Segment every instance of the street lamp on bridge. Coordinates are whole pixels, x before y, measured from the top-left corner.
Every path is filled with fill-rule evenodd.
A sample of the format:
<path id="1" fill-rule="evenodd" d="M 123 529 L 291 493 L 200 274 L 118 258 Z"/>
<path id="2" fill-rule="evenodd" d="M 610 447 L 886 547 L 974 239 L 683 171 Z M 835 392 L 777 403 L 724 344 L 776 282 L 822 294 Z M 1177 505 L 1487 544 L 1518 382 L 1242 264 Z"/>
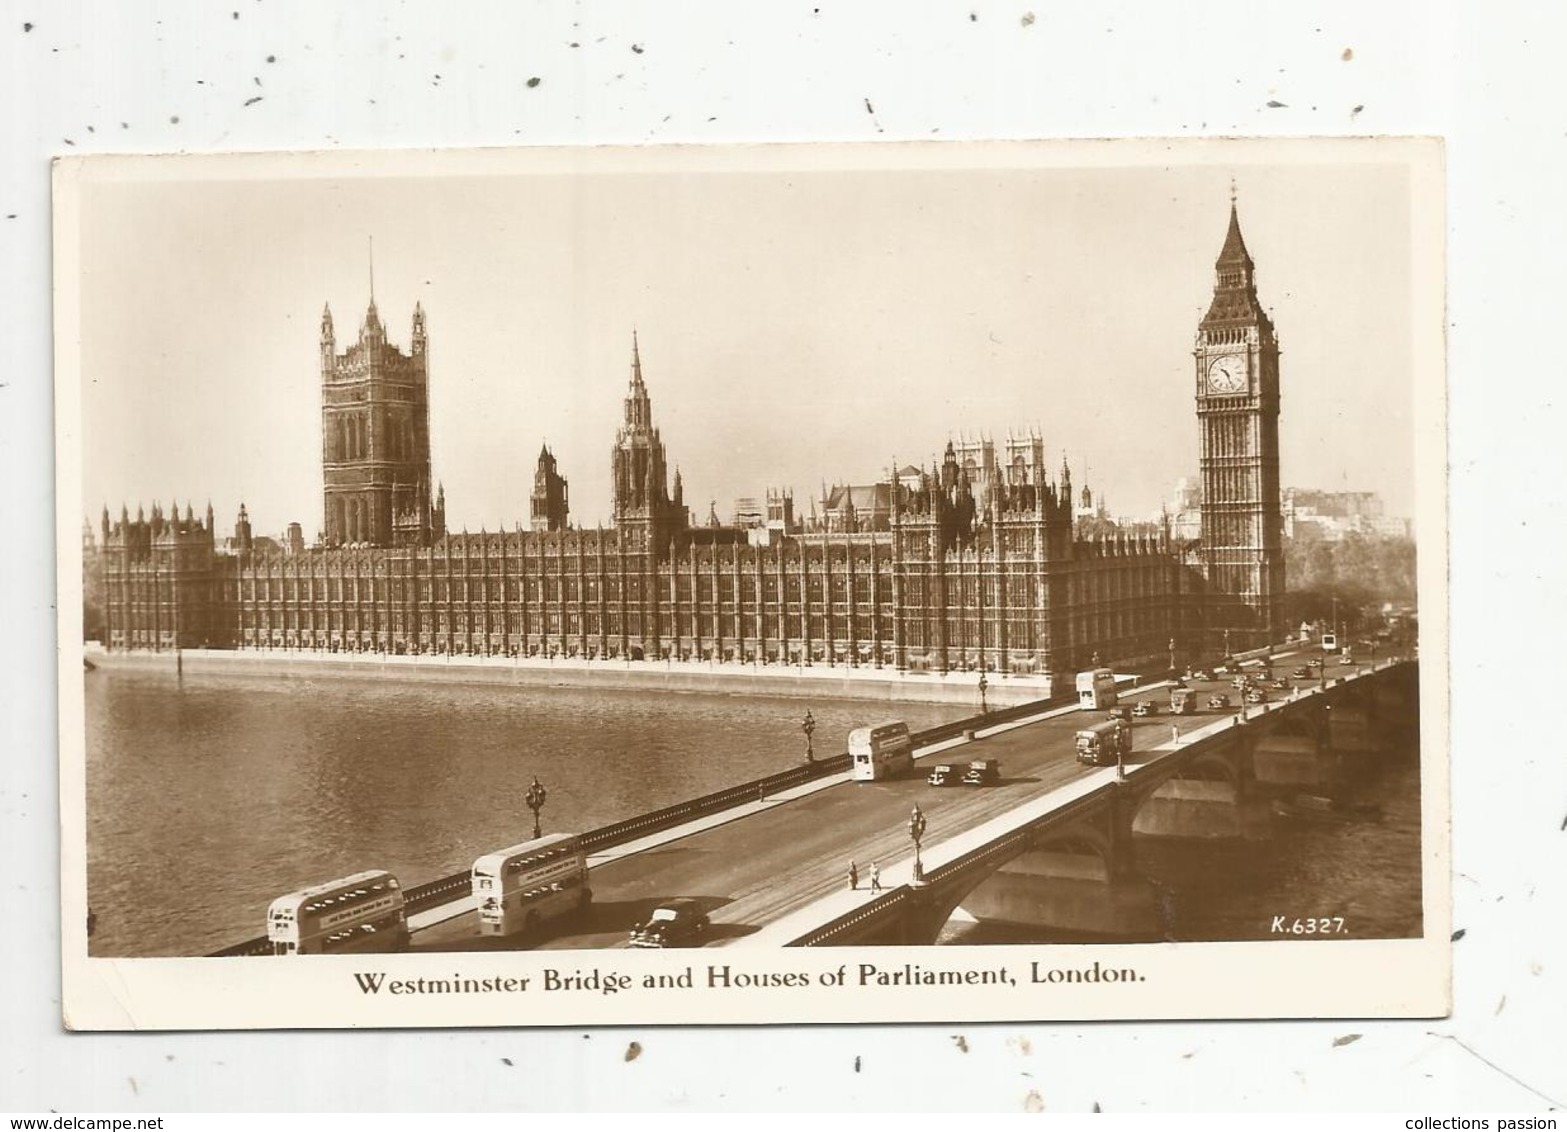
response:
<path id="1" fill-rule="evenodd" d="M 914 845 L 915 852 L 913 866 L 912 883 L 916 885 L 922 885 L 924 881 L 923 867 L 920 854 L 921 848 L 921 842 L 927 827 L 926 817 L 916 803 L 910 815 L 908 823 L 909 832 Z"/>
<path id="2" fill-rule="evenodd" d="M 547 799 L 547 790 L 535 776 L 525 796 L 525 804 L 533 813 L 534 820 L 533 839 L 541 838 L 541 830 L 539 814 Z"/>
<path id="3" fill-rule="evenodd" d="M 988 686 L 988 680 L 986 674 L 982 671 L 979 677 L 977 688 L 979 693 L 981 715 L 988 714 L 988 709 L 986 697 Z"/>
<path id="4" fill-rule="evenodd" d="M 807 745 L 806 754 L 807 762 L 814 762 L 814 752 L 812 736 L 816 727 L 816 722 L 809 708 L 801 725 L 801 729 L 805 736 Z"/>

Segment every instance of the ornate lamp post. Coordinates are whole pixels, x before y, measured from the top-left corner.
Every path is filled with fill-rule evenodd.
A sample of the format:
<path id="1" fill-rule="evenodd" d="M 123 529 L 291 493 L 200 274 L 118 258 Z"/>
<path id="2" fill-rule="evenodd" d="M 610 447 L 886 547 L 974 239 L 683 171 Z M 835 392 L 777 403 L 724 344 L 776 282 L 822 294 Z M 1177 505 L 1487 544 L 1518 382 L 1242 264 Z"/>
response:
<path id="1" fill-rule="evenodd" d="M 541 835 L 541 830 L 539 814 L 547 799 L 547 790 L 535 776 L 525 796 L 525 804 L 532 811 L 534 819 L 533 838 L 538 839 Z"/>
<path id="2" fill-rule="evenodd" d="M 1170 660 L 1169 669 L 1172 674 L 1177 671 L 1177 641 L 1172 637 L 1168 643 L 1168 647 L 1170 655 Z"/>
<path id="3" fill-rule="evenodd" d="M 988 680 L 986 674 L 982 671 L 979 677 L 977 688 L 979 693 L 981 715 L 988 714 L 988 708 L 986 696 L 988 688 Z"/>
<path id="4" fill-rule="evenodd" d="M 1230 629 L 1225 627 L 1223 635 L 1223 648 L 1225 660 L 1228 660 L 1230 656 Z"/>
<path id="5" fill-rule="evenodd" d="M 923 867 L 920 855 L 921 843 L 927 824 L 926 818 L 917 804 L 913 807 L 908 824 L 909 832 L 915 848 L 912 883 L 916 885 L 922 885 L 924 881 Z"/>
<path id="6" fill-rule="evenodd" d="M 814 762 L 814 751 L 812 738 L 816 725 L 813 715 L 808 709 L 800 728 L 805 736 L 807 745 L 806 754 L 807 762 Z"/>

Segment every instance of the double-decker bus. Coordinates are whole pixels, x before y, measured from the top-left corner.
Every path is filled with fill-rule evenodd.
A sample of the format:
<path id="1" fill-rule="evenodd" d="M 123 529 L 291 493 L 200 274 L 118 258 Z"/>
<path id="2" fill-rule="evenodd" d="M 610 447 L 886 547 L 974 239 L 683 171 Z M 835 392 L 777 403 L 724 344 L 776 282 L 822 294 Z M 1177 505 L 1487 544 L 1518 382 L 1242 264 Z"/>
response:
<path id="1" fill-rule="evenodd" d="M 576 834 L 552 834 L 479 857 L 472 866 L 472 890 L 478 914 L 481 935 L 509 935 L 522 932 L 531 934 L 551 919 L 587 910 L 592 901 L 586 857 Z"/>
<path id="2" fill-rule="evenodd" d="M 1076 677 L 1076 685 L 1079 706 L 1086 710 L 1097 710 L 1114 706 L 1117 702 L 1116 682 L 1113 671 L 1107 668 L 1102 668 L 1078 673 Z"/>
<path id="3" fill-rule="evenodd" d="M 873 725 L 857 728 L 849 733 L 848 750 L 851 757 L 851 778 L 858 781 L 870 781 L 899 776 L 913 769 L 913 744 L 907 724 L 900 720 L 890 720 Z"/>
<path id="4" fill-rule="evenodd" d="M 370 870 L 307 888 L 275 899 L 268 908 L 267 934 L 275 955 L 325 954 L 398 951 L 407 946 L 409 938 L 403 893 L 395 876 L 383 870 Z"/>

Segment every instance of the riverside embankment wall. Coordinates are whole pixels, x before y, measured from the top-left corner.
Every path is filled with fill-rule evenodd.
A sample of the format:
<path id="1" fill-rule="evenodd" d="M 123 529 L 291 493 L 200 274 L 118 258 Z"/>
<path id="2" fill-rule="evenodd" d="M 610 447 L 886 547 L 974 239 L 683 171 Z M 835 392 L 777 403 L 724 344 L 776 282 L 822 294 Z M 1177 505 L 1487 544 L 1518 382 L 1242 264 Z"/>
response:
<path id="1" fill-rule="evenodd" d="M 585 661 L 467 657 L 450 658 L 328 654 L 275 650 L 183 650 L 179 653 L 89 650 L 85 654 L 91 664 L 107 668 L 137 668 L 197 675 L 276 677 L 307 680 L 324 678 L 440 682 L 506 686 L 552 686 L 630 690 L 829 698 L 979 705 L 979 673 L 928 674 L 822 665 L 792 667 L 668 661 Z M 988 675 L 984 698 L 990 707 L 1000 707 L 1048 698 L 1051 682 L 1048 677 Z"/>

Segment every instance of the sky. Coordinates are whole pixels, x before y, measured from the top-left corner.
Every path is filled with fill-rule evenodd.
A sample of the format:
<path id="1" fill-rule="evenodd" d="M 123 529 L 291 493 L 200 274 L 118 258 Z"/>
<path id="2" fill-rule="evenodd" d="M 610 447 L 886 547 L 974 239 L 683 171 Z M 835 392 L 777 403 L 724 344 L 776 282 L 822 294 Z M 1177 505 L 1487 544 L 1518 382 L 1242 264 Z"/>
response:
<path id="1" fill-rule="evenodd" d="M 416 301 L 429 321 L 432 473 L 445 485 L 449 528 L 495 529 L 526 521 L 535 460 L 547 442 L 569 482 L 573 522 L 609 522 L 611 445 L 621 418 L 635 328 L 656 423 L 699 521 L 713 500 L 726 521 L 736 498 L 792 486 L 801 513 L 824 482 L 872 483 L 892 463 L 931 463 L 951 436 L 1039 429 L 1052 469 L 1069 457 L 1075 484 L 1092 486 L 1117 516 L 1148 517 L 1197 464 L 1193 336 L 1211 294 L 1234 183 L 1243 232 L 1281 342 L 1281 476 L 1284 486 L 1380 492 L 1393 515 L 1415 510 L 1413 391 L 1433 378 L 1416 372 L 1414 299 L 1409 168 L 1371 145 L 1321 160 L 1212 144 L 1046 150 L 880 147 L 882 152 L 804 149 L 492 152 L 481 155 L 324 155 L 311 159 L 154 159 L 87 178 L 78 199 L 83 513 L 174 499 L 213 504 L 224 531 L 243 500 L 259 534 L 298 520 L 309 537 L 322 526 L 318 321 L 330 302 L 341 352 L 358 333 L 372 288 L 391 340 L 406 349 Z"/>

